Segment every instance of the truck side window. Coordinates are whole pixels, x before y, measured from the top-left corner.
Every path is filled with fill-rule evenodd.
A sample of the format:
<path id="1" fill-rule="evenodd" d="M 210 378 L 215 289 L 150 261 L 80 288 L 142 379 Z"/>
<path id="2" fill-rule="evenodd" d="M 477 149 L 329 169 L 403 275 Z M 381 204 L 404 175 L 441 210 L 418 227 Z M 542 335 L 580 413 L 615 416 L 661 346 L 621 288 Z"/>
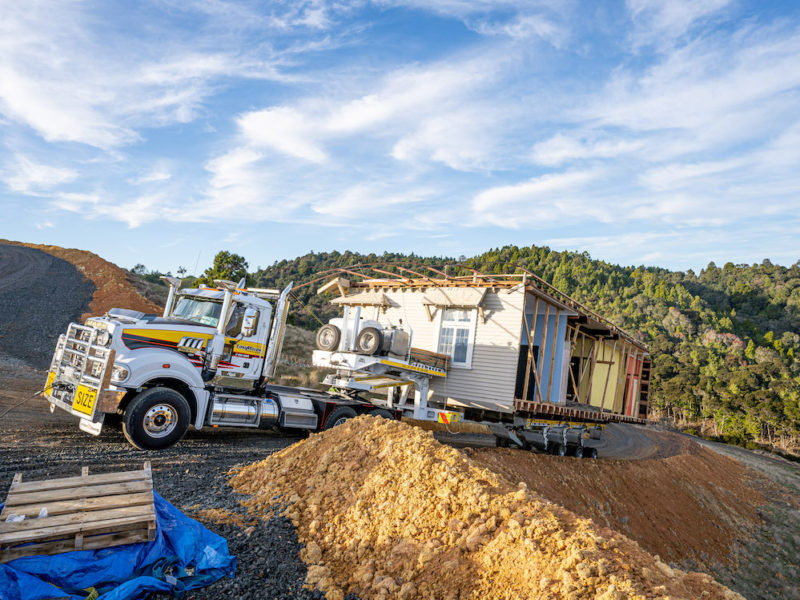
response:
<path id="1" fill-rule="evenodd" d="M 226 331 L 226 336 L 231 337 L 237 337 L 241 332 L 245 308 L 244 304 L 236 303 L 229 319 Z"/>

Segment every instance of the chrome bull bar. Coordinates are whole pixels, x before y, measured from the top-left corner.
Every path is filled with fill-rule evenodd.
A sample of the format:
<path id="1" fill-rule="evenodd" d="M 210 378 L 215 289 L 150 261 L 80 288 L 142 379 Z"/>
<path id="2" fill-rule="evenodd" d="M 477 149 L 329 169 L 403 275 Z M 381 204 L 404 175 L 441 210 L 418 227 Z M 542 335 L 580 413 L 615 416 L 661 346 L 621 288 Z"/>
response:
<path id="1" fill-rule="evenodd" d="M 114 362 L 115 351 L 108 346 L 110 339 L 104 345 L 98 343 L 98 339 L 107 332 L 91 327 L 71 322 L 66 333 L 60 336 L 51 364 L 43 396 L 51 403 L 51 412 L 56 406 L 81 419 L 81 428 L 93 434 L 98 434 L 102 426 L 103 416 L 101 405 L 104 393 L 109 386 Z"/>

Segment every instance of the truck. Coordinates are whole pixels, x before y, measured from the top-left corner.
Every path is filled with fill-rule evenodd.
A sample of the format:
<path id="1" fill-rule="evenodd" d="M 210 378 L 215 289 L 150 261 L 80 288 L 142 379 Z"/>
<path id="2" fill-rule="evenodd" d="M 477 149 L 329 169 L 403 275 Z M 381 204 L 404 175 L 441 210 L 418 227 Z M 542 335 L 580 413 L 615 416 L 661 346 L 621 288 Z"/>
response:
<path id="1" fill-rule="evenodd" d="M 57 408 L 77 417 L 80 430 L 99 436 L 105 422 L 120 422 L 125 438 L 137 449 L 154 450 L 167 448 L 182 439 L 191 425 L 196 429 L 213 426 L 310 431 L 329 429 L 356 415 L 368 414 L 397 419 L 401 412 L 384 409 L 353 391 L 325 392 L 304 388 L 275 385 L 272 381 L 281 355 L 292 284 L 283 290 L 246 287 L 244 279 L 237 283 L 226 280 L 214 280 L 215 287 L 180 288 L 180 279 L 163 277 L 170 289 L 162 316 L 117 308 L 109 310 L 104 316 L 89 317 L 84 324 L 72 322 L 58 340 L 42 395 L 49 401 L 51 413 Z"/>

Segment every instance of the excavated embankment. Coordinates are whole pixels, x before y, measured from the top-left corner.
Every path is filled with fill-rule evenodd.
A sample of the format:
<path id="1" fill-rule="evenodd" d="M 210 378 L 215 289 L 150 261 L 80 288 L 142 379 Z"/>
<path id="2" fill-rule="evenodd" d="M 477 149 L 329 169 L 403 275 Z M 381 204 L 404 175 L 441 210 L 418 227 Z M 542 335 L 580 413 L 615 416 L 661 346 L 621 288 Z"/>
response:
<path id="1" fill-rule="evenodd" d="M 237 492 L 252 495 L 246 503 L 254 514 L 269 514 L 282 503 L 306 548 L 300 554 L 309 565 L 307 584 L 325 592 L 329 599 L 340 599 L 348 592 L 363 598 L 465 598 L 506 599 L 549 598 L 594 599 L 649 598 L 724 599 L 742 598 L 704 574 L 675 570 L 625 537 L 550 502 L 522 482 L 517 485 L 468 457 L 465 453 L 437 443 L 430 433 L 399 422 L 361 416 L 322 434 L 316 434 L 257 463 L 238 470 L 231 482 Z"/>
<path id="2" fill-rule="evenodd" d="M 733 561 L 731 549 L 737 539 L 744 537 L 759 521 L 757 509 L 767 501 L 758 489 L 769 488 L 768 482 L 737 461 L 713 452 L 687 439 L 680 452 L 668 457 L 651 460 L 565 460 L 558 457 L 500 449 L 473 449 L 465 451 L 475 463 L 508 478 L 512 482 L 524 482 L 549 500 L 581 516 L 625 534 L 669 563 L 694 564 L 707 568 Z"/>
<path id="3" fill-rule="evenodd" d="M 88 251 L 49 245 L 30 244 L 6 240 L 0 240 L 2 244 L 21 246 L 36 249 L 73 264 L 95 287 L 88 308 L 80 317 L 81 322 L 93 315 L 102 315 L 110 309 L 116 307 L 138 310 L 148 313 L 158 313 L 162 310 L 158 305 L 139 294 L 134 287 L 125 271 L 114 264 Z"/>

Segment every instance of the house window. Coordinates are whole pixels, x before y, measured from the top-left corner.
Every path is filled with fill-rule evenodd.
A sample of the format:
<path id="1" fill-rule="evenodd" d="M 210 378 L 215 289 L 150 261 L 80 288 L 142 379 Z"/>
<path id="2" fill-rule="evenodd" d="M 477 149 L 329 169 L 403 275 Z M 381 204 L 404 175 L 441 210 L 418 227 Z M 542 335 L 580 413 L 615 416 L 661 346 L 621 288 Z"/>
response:
<path id="1" fill-rule="evenodd" d="M 453 366 L 470 367 L 471 363 L 476 319 L 476 310 L 442 309 L 438 352 L 449 355 Z"/>

